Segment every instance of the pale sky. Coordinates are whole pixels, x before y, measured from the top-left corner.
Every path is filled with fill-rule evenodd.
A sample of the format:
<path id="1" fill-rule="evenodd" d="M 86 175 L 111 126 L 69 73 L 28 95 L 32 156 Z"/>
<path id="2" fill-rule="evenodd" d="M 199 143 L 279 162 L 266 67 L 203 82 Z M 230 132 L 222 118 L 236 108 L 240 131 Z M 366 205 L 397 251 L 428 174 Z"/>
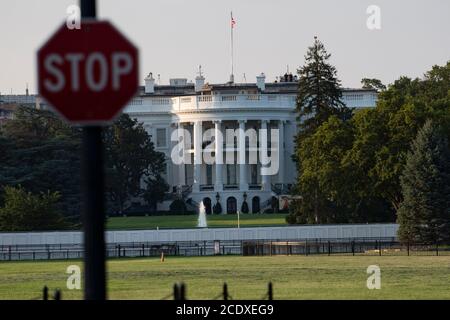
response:
<path id="1" fill-rule="evenodd" d="M 390 83 L 402 75 L 413 77 L 421 76 L 435 64 L 444 65 L 450 58 L 450 0 L 444 0 L 274 0 L 189 0 L 100 0 L 97 4 L 99 18 L 110 20 L 140 48 L 140 73 L 141 83 L 147 73 L 160 74 L 162 84 L 168 83 L 169 78 L 195 78 L 198 66 L 201 65 L 208 83 L 223 83 L 228 81 L 230 72 L 230 10 L 237 22 L 234 31 L 235 65 L 235 82 L 242 82 L 244 72 L 247 82 L 254 82 L 257 74 L 264 72 L 270 82 L 289 68 L 293 73 L 303 63 L 306 50 L 313 42 L 313 38 L 316 34 L 332 55 L 331 62 L 338 68 L 338 76 L 345 87 L 359 87 L 361 78 L 366 77 L 380 78 L 384 83 Z M 67 6 L 79 3 L 75 0 L 0 0 L 0 93 L 25 93 L 25 87 L 28 82 L 31 94 L 36 92 L 36 70 L 35 59 L 36 51 L 53 31 L 65 20 Z M 365 24 L 369 15 L 365 12 L 369 5 L 378 5 L 381 10 L 381 30 L 369 30 Z"/>

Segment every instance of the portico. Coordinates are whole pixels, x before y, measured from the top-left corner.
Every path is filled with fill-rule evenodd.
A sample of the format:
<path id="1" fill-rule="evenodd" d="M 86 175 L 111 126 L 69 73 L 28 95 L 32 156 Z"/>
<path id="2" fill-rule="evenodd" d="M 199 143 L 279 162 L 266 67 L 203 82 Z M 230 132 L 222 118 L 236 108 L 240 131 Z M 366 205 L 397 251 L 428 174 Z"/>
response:
<path id="1" fill-rule="evenodd" d="M 207 84 L 202 74 L 195 78 L 195 83 L 189 83 L 184 79 L 174 79 L 170 85 L 156 85 L 153 77 L 150 73 L 139 95 L 130 103 L 125 112 L 142 122 L 154 141 L 156 150 L 165 153 L 167 161 L 166 180 L 171 187 L 173 197 L 160 205 L 166 209 L 172 200 L 180 197 L 195 206 L 201 201 L 213 204 L 220 202 L 224 213 L 233 213 L 240 209 L 245 198 L 251 212 L 262 212 L 270 207 L 271 199 L 289 192 L 289 187 L 296 181 L 296 167 L 291 156 L 294 152 L 294 138 L 297 132 L 297 123 L 295 105 L 298 85 L 296 80 L 285 76 L 283 81 L 265 84 L 265 75 L 258 75 L 256 83 L 245 83 Z M 363 108 L 374 106 L 377 94 L 373 90 L 345 89 L 343 93 L 344 101 L 361 104 L 350 106 Z M 173 162 L 172 149 L 182 141 L 184 163 Z M 266 152 L 261 152 L 264 146 L 268 147 Z M 363 98 L 351 100 L 355 96 Z"/>

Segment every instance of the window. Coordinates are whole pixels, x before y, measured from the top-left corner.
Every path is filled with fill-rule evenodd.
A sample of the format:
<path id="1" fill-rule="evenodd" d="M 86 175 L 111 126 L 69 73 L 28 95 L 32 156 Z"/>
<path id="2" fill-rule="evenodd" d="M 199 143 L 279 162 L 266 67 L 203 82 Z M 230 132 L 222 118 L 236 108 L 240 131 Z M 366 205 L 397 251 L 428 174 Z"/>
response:
<path id="1" fill-rule="evenodd" d="M 208 185 L 212 185 L 212 165 L 206 164 L 206 184 Z"/>
<path id="2" fill-rule="evenodd" d="M 227 168 L 227 181 L 228 185 L 233 185 L 237 184 L 236 179 L 236 166 L 235 164 L 231 164 L 226 166 Z"/>
<path id="3" fill-rule="evenodd" d="M 156 147 L 160 148 L 161 147 L 166 147 L 166 129 L 164 128 L 157 128 L 156 131 Z"/>
<path id="4" fill-rule="evenodd" d="M 251 176 L 251 180 L 250 183 L 253 184 L 257 184 L 258 182 L 258 171 L 257 164 L 251 164 L 250 167 Z"/>

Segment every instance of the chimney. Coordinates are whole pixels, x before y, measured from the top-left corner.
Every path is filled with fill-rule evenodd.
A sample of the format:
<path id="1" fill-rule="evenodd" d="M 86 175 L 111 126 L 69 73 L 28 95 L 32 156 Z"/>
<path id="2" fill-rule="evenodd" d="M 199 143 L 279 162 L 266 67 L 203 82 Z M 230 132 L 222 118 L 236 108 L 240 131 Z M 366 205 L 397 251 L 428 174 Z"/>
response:
<path id="1" fill-rule="evenodd" d="M 262 73 L 260 75 L 256 77 L 256 82 L 257 80 L 256 84 L 258 88 L 262 91 L 266 90 L 265 89 L 265 75 L 266 74 Z"/>
<path id="2" fill-rule="evenodd" d="M 150 74 L 145 78 L 145 93 L 154 93 L 154 90 L 155 80 L 152 75 L 152 73 L 148 73 Z"/>
<path id="3" fill-rule="evenodd" d="M 197 92 L 201 91 L 202 87 L 203 87 L 205 82 L 205 78 L 204 78 L 201 70 L 201 66 L 199 66 L 199 70 L 198 75 L 195 79 L 195 92 Z"/>

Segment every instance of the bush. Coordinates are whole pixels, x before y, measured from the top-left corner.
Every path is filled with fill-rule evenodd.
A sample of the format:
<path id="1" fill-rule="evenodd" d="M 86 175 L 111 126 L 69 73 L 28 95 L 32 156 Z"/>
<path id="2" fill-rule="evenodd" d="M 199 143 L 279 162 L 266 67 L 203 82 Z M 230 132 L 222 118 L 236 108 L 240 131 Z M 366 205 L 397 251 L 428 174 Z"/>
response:
<path id="1" fill-rule="evenodd" d="M 243 213 L 247 213 L 249 212 L 249 208 L 247 202 L 248 201 L 244 201 L 242 204 L 241 208 L 241 212 Z"/>
<path id="2" fill-rule="evenodd" d="M 182 215 L 186 214 L 187 210 L 186 205 L 183 200 L 179 199 L 175 200 L 170 204 L 170 212 L 175 213 L 177 213 Z"/>
<path id="3" fill-rule="evenodd" d="M 4 207 L 0 209 L 0 230 L 5 231 L 31 231 L 54 230 L 67 229 L 69 225 L 61 214 L 55 209 L 58 201 L 60 198 L 60 194 L 56 192 L 36 195 L 26 191 L 20 187 L 4 187 Z"/>
<path id="4" fill-rule="evenodd" d="M 221 214 L 222 212 L 222 207 L 220 203 L 221 202 L 217 202 L 213 207 L 213 213 L 216 214 Z"/>

